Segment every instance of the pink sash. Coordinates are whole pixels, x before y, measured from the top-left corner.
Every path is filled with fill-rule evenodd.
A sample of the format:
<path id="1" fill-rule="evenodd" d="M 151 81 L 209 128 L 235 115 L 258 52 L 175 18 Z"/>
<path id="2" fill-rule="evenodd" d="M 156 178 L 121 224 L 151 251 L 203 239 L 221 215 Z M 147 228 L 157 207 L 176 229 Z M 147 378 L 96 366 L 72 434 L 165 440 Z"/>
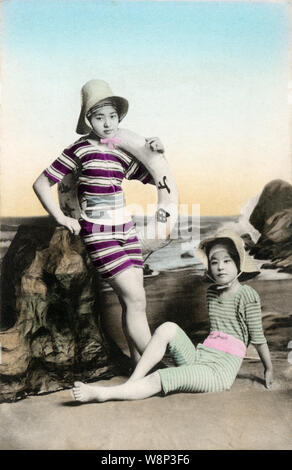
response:
<path id="1" fill-rule="evenodd" d="M 221 332 L 217 331 L 212 331 L 206 339 L 204 340 L 203 345 L 208 347 L 228 353 L 242 358 L 245 357 L 246 351 L 246 347 L 242 341 L 236 338 L 231 335 Z"/>

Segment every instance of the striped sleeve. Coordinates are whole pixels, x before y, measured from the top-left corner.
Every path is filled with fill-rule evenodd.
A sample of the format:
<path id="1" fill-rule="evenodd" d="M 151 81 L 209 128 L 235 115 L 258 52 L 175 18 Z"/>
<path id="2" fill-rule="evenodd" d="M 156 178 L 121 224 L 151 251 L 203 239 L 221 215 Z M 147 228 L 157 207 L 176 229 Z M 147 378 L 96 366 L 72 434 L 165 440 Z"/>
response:
<path id="1" fill-rule="evenodd" d="M 60 182 L 64 177 L 66 175 L 77 169 L 77 163 L 75 158 L 74 150 L 71 148 L 66 148 L 63 152 L 44 172 L 46 176 L 55 182 Z"/>
<path id="2" fill-rule="evenodd" d="M 140 181 L 144 184 L 151 183 L 149 184 L 154 184 L 154 180 L 153 180 L 152 176 L 144 166 L 143 164 L 136 160 L 132 160 L 132 161 L 129 166 L 125 175 L 125 179 L 131 180 L 135 179 Z"/>
<path id="3" fill-rule="evenodd" d="M 267 342 L 263 330 L 262 319 L 261 304 L 260 299 L 256 291 L 252 290 L 252 295 L 249 295 L 249 299 L 245 304 L 245 315 L 246 321 L 249 337 L 249 341 L 254 344 L 262 344 Z"/>

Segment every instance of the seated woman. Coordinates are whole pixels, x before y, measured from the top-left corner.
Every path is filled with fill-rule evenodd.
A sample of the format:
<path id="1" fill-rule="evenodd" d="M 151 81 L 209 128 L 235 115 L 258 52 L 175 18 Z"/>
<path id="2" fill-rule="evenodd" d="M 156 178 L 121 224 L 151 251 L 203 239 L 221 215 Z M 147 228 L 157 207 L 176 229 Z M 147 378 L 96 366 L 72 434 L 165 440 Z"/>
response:
<path id="1" fill-rule="evenodd" d="M 181 328 L 173 322 L 167 322 L 158 327 L 131 376 L 125 384 L 108 387 L 84 384 L 76 381 L 71 393 L 76 400 L 82 402 L 94 401 L 101 402 L 112 400 L 131 400 L 144 399 L 161 393 L 165 395 L 172 392 L 216 392 L 230 389 L 239 371 L 249 342 L 255 346 L 263 363 L 266 388 L 270 387 L 273 380 L 273 373 L 269 350 L 263 331 L 262 323 L 260 299 L 256 291 L 248 285 L 242 285 L 241 281 L 250 279 L 259 273 L 253 261 L 245 251 L 242 239 L 230 230 L 221 230 L 214 237 L 201 242 L 195 254 L 202 261 L 213 284 L 207 289 L 207 301 L 210 324 L 210 333 L 203 343 L 195 346 Z M 161 369 L 147 375 L 162 359 L 167 349 L 176 363 L 176 367 Z"/>

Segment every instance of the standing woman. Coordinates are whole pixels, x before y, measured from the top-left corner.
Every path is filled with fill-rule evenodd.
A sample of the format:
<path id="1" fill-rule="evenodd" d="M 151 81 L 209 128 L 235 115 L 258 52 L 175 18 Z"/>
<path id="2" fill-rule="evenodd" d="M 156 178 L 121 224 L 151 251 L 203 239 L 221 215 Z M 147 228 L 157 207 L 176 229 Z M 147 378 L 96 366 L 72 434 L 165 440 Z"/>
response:
<path id="1" fill-rule="evenodd" d="M 114 96 L 107 83 L 101 80 L 91 80 L 82 87 L 82 105 L 76 132 L 83 135 L 80 139 L 68 146 L 56 160 L 38 177 L 33 186 L 34 190 L 44 207 L 55 219 L 57 223 L 69 229 L 71 233 L 81 236 L 94 266 L 102 278 L 108 281 L 118 296 L 123 310 L 123 327 L 133 362 L 137 363 L 151 338 L 151 335 L 146 316 L 146 301 L 143 283 L 143 263 L 141 247 L 130 214 L 127 213 L 121 184 L 123 179 L 138 179 L 142 182 L 156 184 L 159 190 L 164 189 L 164 199 L 172 191 L 172 200 L 176 200 L 176 191 L 175 184 L 168 172 L 167 164 L 161 153 L 163 149 L 159 139 L 153 138 L 147 140 L 125 129 L 119 129 L 119 124 L 128 112 L 128 102 L 125 98 Z M 78 197 L 81 211 L 79 220 L 65 215 L 55 201 L 51 192 L 51 186 L 62 181 L 69 172 L 75 174 L 78 182 Z M 160 207 L 157 220 L 165 224 L 170 213 Z M 161 185 L 162 178 L 169 183 Z"/>

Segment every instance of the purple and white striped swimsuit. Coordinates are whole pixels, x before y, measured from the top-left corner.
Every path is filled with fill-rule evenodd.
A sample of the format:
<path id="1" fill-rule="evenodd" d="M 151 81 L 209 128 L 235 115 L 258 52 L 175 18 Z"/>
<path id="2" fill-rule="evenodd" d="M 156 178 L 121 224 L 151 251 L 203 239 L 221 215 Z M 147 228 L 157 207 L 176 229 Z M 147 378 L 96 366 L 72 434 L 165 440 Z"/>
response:
<path id="1" fill-rule="evenodd" d="M 124 207 L 123 191 L 121 187 L 123 179 L 137 179 L 145 184 L 152 182 L 152 177 L 143 165 L 131 155 L 117 148 L 111 150 L 105 145 L 100 143 L 95 136 L 89 135 L 82 138 L 65 149 L 61 155 L 44 171 L 45 175 L 55 182 L 60 182 L 67 174 L 72 173 L 76 174 L 78 183 L 78 197 L 82 211 L 80 220 L 81 230 L 80 235 L 83 239 L 87 250 L 95 267 L 103 278 L 108 279 L 131 267 L 143 267 L 142 253 L 134 225 L 130 217 L 126 217 L 119 223 L 113 223 L 119 220 L 115 215 Z"/>

